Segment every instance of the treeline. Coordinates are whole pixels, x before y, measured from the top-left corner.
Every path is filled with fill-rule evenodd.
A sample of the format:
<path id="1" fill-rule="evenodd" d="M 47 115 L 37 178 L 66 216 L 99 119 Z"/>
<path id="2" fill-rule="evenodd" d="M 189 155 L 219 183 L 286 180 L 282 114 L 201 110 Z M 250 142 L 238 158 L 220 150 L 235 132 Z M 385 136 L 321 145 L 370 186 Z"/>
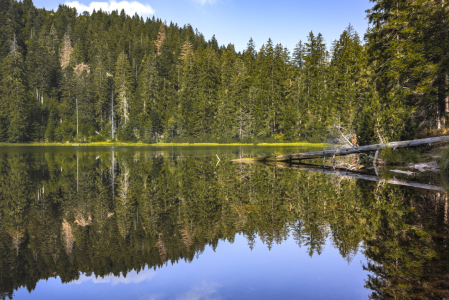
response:
<path id="1" fill-rule="evenodd" d="M 367 11 L 370 24 L 363 41 L 349 24 L 338 39 L 327 45 L 322 35 L 310 32 L 304 42 L 300 41 L 292 52 L 270 39 L 258 49 L 251 39 L 243 53 L 236 52 L 233 45 L 220 46 L 214 36 L 209 40 L 189 25 L 181 26 L 159 20 L 126 15 L 124 11 L 107 13 L 101 11 L 77 13 L 75 9 L 60 5 L 56 12 L 35 8 L 31 0 L 18 1 L 0 0 L 0 141 L 14 142 L 33 141 L 100 141 L 109 140 L 155 142 L 160 140 L 175 141 L 321 141 L 340 133 L 357 134 L 359 144 L 390 141 L 413 137 L 422 130 L 445 128 L 449 110 L 448 86 L 449 82 L 449 13 L 447 0 L 410 1 L 376 0 L 372 9 Z"/>
<path id="2" fill-rule="evenodd" d="M 448 292 L 446 280 L 449 269 L 447 243 L 448 226 L 446 194 L 302 171 L 236 164 L 229 161 L 217 164 L 214 158 L 180 157 L 170 158 L 170 152 L 126 152 L 18 154 L 2 155 L 0 161 L 0 298 L 12 298 L 15 290 L 23 286 L 32 292 L 39 280 L 59 276 L 64 283 L 79 279 L 80 272 L 101 276 L 126 274 L 130 271 L 162 267 L 169 262 L 199 258 L 207 245 L 215 249 L 222 240 L 233 241 L 236 234 L 243 234 L 248 242 L 248 247 L 271 247 L 292 237 L 310 256 L 322 254 L 329 239 L 343 258 L 349 262 L 362 249 L 368 260 L 366 267 L 371 273 L 366 282 L 366 287 L 373 290 L 372 299 L 444 299 Z M 256 243 L 258 237 L 265 245 Z"/>

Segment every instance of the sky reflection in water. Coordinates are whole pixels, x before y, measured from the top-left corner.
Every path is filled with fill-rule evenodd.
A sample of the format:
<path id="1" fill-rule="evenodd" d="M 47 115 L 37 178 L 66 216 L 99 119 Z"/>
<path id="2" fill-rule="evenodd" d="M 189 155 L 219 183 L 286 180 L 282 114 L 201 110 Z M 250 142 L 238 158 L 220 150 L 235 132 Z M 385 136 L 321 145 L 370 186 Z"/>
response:
<path id="1" fill-rule="evenodd" d="M 309 257 L 305 248 L 299 248 L 293 239 L 289 238 L 280 245 L 275 245 L 270 251 L 258 238 L 253 251 L 248 247 L 246 238 L 238 234 L 233 244 L 220 241 L 215 253 L 210 246 L 190 263 L 181 260 L 173 265 L 169 262 L 163 268 L 155 270 L 146 268 L 138 274 L 134 271 L 127 274 L 125 278 L 112 276 L 98 277 L 81 275 L 80 279 L 67 284 L 62 284 L 59 278 L 39 282 L 35 290 L 30 295 L 25 288 L 18 290 L 14 299 L 93 299 L 138 299 L 143 300 L 176 299 L 183 300 L 206 299 L 349 299 L 367 299 L 369 291 L 363 287 L 367 272 L 362 269 L 361 262 L 367 263 L 362 253 L 358 253 L 349 264 L 332 245 L 329 238 L 322 254 Z"/>

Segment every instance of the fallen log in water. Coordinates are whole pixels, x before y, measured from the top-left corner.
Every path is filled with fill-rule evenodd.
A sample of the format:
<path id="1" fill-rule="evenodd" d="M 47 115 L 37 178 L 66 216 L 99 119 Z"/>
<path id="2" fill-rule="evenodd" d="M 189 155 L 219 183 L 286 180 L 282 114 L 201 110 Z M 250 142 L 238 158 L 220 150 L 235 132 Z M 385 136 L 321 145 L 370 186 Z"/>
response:
<path id="1" fill-rule="evenodd" d="M 298 160 L 311 159 L 331 157 L 339 156 L 343 156 L 351 154 L 359 154 L 363 152 L 376 151 L 387 148 L 402 148 L 418 146 L 428 144 L 430 145 L 434 143 L 441 142 L 449 142 L 449 136 L 443 136 L 431 138 L 403 141 L 380 144 L 371 145 L 340 149 L 332 150 L 327 150 L 314 152 L 283 155 L 276 155 L 261 157 L 245 159 L 241 161 L 247 160 L 262 161 L 271 160 L 284 162 L 287 161 Z"/>
<path id="2" fill-rule="evenodd" d="M 424 184 L 416 182 L 411 182 L 399 179 L 386 179 L 373 175 L 364 174 L 359 172 L 348 171 L 344 169 L 339 169 L 327 168 L 319 166 L 313 165 L 296 164 L 292 164 L 280 162 L 249 162 L 252 163 L 281 168 L 286 168 L 302 170 L 316 172 L 338 176 L 348 177 L 353 178 L 364 180 L 387 183 L 389 184 L 405 186 L 423 189 L 444 192 L 448 191 L 442 187 L 428 184 Z"/>

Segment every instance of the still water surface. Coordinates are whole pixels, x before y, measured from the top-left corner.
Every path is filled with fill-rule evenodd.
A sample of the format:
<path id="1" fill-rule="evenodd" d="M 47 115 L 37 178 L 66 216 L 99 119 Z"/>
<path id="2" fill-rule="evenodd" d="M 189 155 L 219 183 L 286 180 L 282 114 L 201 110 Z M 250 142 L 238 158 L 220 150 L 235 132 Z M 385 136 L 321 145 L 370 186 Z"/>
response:
<path id="1" fill-rule="evenodd" d="M 166 148 L 144 147 L 12 147 L 0 149 L 0 298 L 25 299 L 367 299 L 442 299 L 449 294 L 447 236 L 448 199 L 445 193 L 304 171 L 266 166 L 235 163 L 231 159 L 276 153 L 302 152 L 313 149 L 266 147 L 181 147 Z"/>

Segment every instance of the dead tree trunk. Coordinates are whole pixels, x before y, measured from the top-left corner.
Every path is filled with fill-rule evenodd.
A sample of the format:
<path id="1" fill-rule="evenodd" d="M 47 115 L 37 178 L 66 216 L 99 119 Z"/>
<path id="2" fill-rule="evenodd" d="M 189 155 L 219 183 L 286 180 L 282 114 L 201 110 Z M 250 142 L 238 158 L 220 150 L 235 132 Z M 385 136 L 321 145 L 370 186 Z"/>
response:
<path id="1" fill-rule="evenodd" d="M 299 160 L 310 159 L 323 158 L 337 156 L 343 156 L 351 154 L 359 154 L 363 152 L 367 152 L 381 150 L 387 148 L 403 148 L 412 147 L 429 144 L 430 145 L 439 142 L 449 142 L 449 136 L 443 136 L 431 138 L 421 139 L 405 141 L 394 142 L 382 144 L 371 145 L 340 149 L 332 150 L 328 150 L 313 152 L 292 154 L 286 155 L 277 155 L 253 158 L 245 159 L 243 160 L 264 161 L 270 160 L 277 161 L 286 161 Z"/>

